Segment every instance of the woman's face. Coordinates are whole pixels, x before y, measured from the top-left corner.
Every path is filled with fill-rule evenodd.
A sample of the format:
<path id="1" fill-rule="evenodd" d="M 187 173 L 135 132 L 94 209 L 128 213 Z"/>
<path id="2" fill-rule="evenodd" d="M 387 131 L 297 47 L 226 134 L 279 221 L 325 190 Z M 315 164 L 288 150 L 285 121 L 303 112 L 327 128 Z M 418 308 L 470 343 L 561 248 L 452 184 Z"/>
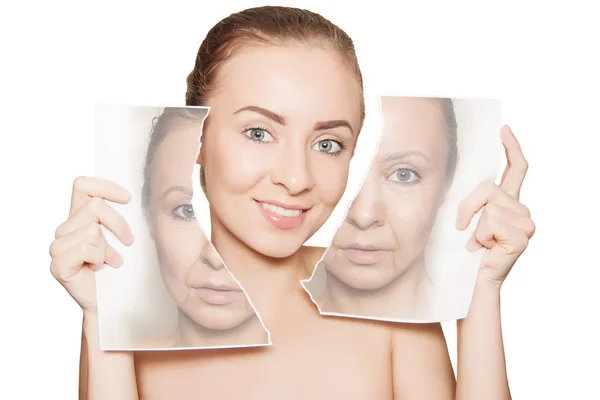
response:
<path id="1" fill-rule="evenodd" d="M 193 321 L 206 328 L 220 330 L 233 328 L 256 315 L 245 295 L 224 266 L 222 261 L 204 234 L 195 217 L 192 205 L 192 192 L 191 175 L 196 161 L 201 122 L 186 122 L 174 126 L 157 150 L 152 168 L 151 185 L 152 204 L 154 216 L 150 221 L 163 280 L 172 297 L 180 309 Z"/>
<path id="2" fill-rule="evenodd" d="M 323 262 L 329 272 L 347 285 L 356 289 L 371 290 L 382 288 L 398 278 L 414 264 L 423 260 L 424 251 L 432 230 L 437 212 L 445 196 L 445 173 L 448 148 L 445 135 L 443 118 L 439 106 L 431 100 L 424 98 L 381 97 L 384 120 L 384 129 L 376 155 L 363 186 L 350 207 L 345 221 L 336 233 L 331 247 L 326 253 Z"/>
<path id="3" fill-rule="evenodd" d="M 285 257 L 294 254 L 309 237 L 322 226 L 339 201 L 346 187 L 350 162 L 360 123 L 360 86 L 355 76 L 337 53 L 317 46 L 245 46 L 220 69 L 217 89 L 207 102 L 211 108 L 202 139 L 202 147 L 199 161 L 204 170 L 207 196 L 213 215 L 213 230 L 224 228 L 254 250 L 270 257 Z"/>

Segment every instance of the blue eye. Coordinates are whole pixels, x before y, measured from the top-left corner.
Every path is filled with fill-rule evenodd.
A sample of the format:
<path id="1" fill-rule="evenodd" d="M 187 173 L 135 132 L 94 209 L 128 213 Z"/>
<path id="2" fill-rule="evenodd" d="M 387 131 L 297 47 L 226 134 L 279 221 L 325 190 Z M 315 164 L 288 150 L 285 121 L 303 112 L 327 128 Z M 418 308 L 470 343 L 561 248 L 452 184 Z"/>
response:
<path id="1" fill-rule="evenodd" d="M 271 135 L 267 130 L 260 128 L 249 128 L 244 131 L 244 134 L 250 139 L 257 142 L 270 142 L 274 141 L 272 136 Z"/>
<path id="2" fill-rule="evenodd" d="M 331 154 L 335 154 L 339 153 L 342 149 L 342 145 L 338 142 L 334 140 L 330 139 L 326 139 L 320 141 L 313 146 L 313 149 L 324 153 Z"/>
<path id="3" fill-rule="evenodd" d="M 195 219 L 195 213 L 192 205 L 190 204 L 184 204 L 177 207 L 173 210 L 173 214 L 178 218 L 188 220 Z"/>
<path id="4" fill-rule="evenodd" d="M 409 168 L 399 168 L 390 175 L 388 179 L 397 183 L 404 184 L 411 184 L 416 182 L 421 179 L 420 175 L 415 171 Z"/>

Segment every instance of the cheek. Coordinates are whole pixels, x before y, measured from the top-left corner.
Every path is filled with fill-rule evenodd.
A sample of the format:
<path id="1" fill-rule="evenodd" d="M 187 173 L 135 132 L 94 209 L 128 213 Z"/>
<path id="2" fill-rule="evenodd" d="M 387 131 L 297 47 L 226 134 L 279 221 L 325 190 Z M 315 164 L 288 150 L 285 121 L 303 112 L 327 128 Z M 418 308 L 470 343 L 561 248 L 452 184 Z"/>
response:
<path id="1" fill-rule="evenodd" d="M 224 132 L 218 137 L 214 137 L 206 144 L 205 153 L 204 173 L 206 178 L 207 192 L 214 192 L 211 187 L 217 191 L 222 190 L 235 193 L 243 193 L 253 187 L 263 178 L 268 175 L 268 170 L 264 167 L 273 163 L 268 158 L 268 153 L 258 146 L 268 147 L 268 144 L 256 144 L 238 134 L 239 137 L 235 137 L 233 132 Z"/>
<path id="2" fill-rule="evenodd" d="M 342 156 L 332 156 L 317 154 L 312 164 L 312 171 L 315 184 L 321 203 L 330 208 L 334 208 L 340 200 L 346 188 L 347 184 L 349 169 L 350 159 Z"/>
<path id="3" fill-rule="evenodd" d="M 431 200 L 426 197 L 422 189 L 413 187 L 393 192 L 388 192 L 384 200 L 387 219 L 391 227 L 398 242 L 403 243 L 414 241 L 426 236 L 428 223 L 432 217 Z"/>
<path id="4" fill-rule="evenodd" d="M 324 267 L 328 269 L 332 269 L 330 268 L 336 265 L 337 252 L 341 250 L 336 248 L 336 244 L 332 243 L 331 247 L 328 248 L 323 256 L 322 265 L 318 265 L 317 267 Z M 335 236 L 337 237 L 337 233 Z"/>
<path id="5" fill-rule="evenodd" d="M 157 225 L 156 238 L 156 244 L 160 267 L 164 276 L 171 280 L 185 282 L 187 276 L 195 261 L 199 256 L 201 248 L 199 239 L 201 234 L 200 228 L 196 229 L 184 226 L 186 224 L 194 224 L 194 221 L 186 222 L 177 222 L 170 221 Z"/>

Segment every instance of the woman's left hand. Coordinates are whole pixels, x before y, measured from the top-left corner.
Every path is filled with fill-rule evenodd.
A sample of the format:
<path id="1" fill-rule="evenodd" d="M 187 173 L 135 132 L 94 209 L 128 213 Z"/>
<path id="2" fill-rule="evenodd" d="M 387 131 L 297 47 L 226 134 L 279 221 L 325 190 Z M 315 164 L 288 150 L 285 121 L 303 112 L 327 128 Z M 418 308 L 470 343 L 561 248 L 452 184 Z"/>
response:
<path id="1" fill-rule="evenodd" d="M 502 177 L 500 185 L 496 185 L 493 181 L 485 182 L 477 187 L 469 196 L 462 201 L 459 207 L 457 222 L 457 228 L 462 231 L 468 227 L 473 217 L 479 210 L 483 209 L 481 217 L 474 234 L 467 244 L 467 249 L 472 252 L 483 247 L 487 248 L 481 262 L 479 276 L 494 284 L 501 285 L 516 261 L 524 251 L 535 231 L 535 224 L 531 218 L 529 209 L 519 201 L 520 190 L 528 168 L 528 164 L 521 150 L 519 143 L 509 127 L 505 124 L 501 131 L 501 138 L 505 149 L 507 160 L 507 165 Z"/>

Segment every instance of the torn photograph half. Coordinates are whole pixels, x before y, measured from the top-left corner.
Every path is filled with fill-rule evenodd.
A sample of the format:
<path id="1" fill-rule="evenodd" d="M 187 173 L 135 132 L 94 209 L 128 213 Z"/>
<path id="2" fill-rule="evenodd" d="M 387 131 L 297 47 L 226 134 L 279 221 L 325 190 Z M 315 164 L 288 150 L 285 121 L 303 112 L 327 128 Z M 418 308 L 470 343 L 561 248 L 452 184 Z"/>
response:
<path id="1" fill-rule="evenodd" d="M 362 185 L 350 205 L 329 246 L 309 279 L 301 282 L 322 315 L 359 318 L 398 322 L 436 322 L 460 319 L 467 316 L 483 251 L 469 252 L 466 246 L 477 225 L 480 215 L 475 215 L 468 229 L 462 231 L 455 228 L 460 202 L 483 182 L 495 180 L 499 171 L 502 149 L 499 133 L 501 125 L 501 101 L 492 99 L 480 99 L 379 95 L 383 126 L 376 153 L 367 169 Z"/>
<path id="2" fill-rule="evenodd" d="M 95 126 L 94 173 L 96 177 L 114 181 L 131 192 L 129 204 L 113 206 L 129 225 L 135 238 L 133 245 L 126 247 L 108 230 L 102 227 L 107 244 L 123 256 L 124 262 L 120 268 L 103 268 L 95 273 L 101 348 L 105 350 L 161 350 L 271 346 L 270 334 L 243 288 L 231 273 L 211 243 L 197 213 L 199 201 L 206 201 L 200 185 L 199 167 L 197 161 L 204 121 L 210 111 L 208 107 L 142 107 L 118 105 L 98 105 L 95 109 Z"/>

